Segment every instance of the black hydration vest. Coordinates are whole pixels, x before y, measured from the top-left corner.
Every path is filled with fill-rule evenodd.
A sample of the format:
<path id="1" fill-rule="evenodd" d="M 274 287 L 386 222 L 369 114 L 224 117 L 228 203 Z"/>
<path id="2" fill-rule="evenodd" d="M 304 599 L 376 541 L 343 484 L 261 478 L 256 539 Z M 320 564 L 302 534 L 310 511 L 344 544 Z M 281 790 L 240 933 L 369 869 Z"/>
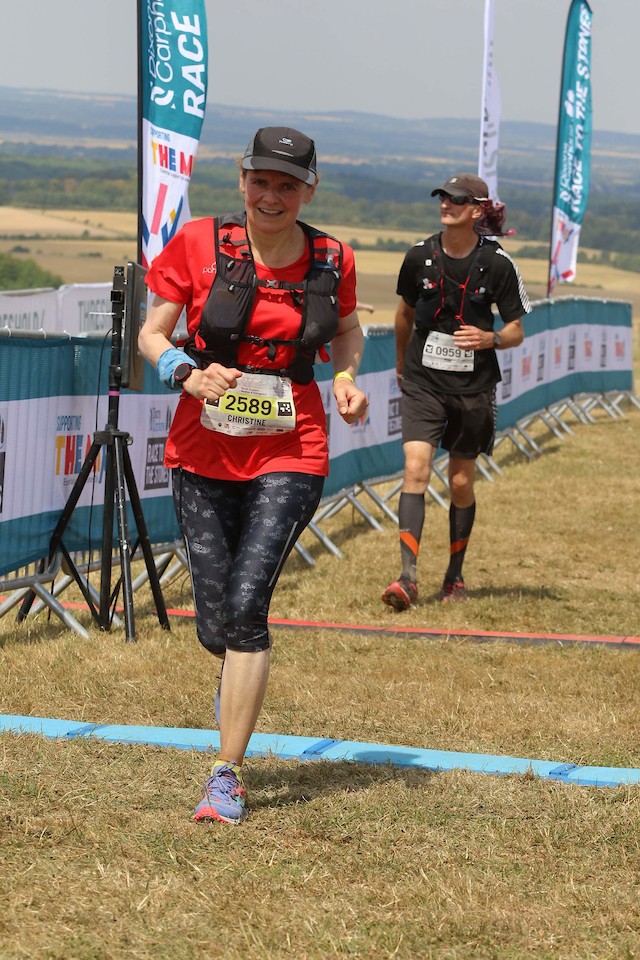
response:
<path id="1" fill-rule="evenodd" d="M 465 281 L 454 291 L 447 293 L 445 289 L 446 279 L 444 268 L 444 256 L 439 237 L 435 235 L 424 242 L 425 264 L 421 271 L 423 287 L 416 302 L 415 313 L 415 326 L 418 333 L 425 335 L 432 329 L 451 334 L 461 325 L 469 324 L 485 330 L 493 330 L 492 296 L 487 287 L 490 262 L 500 244 L 481 236 Z"/>
<path id="2" fill-rule="evenodd" d="M 339 319 L 338 289 L 341 278 L 342 246 L 335 238 L 299 221 L 311 249 L 311 266 L 305 277 L 297 282 L 258 279 L 246 229 L 246 215 L 242 213 L 213 218 L 216 271 L 210 293 L 203 309 L 198 330 L 184 343 L 184 350 L 202 369 L 214 361 L 226 367 L 237 367 L 245 371 L 287 376 L 297 383 L 304 384 L 311 382 L 316 351 L 331 340 L 337 332 Z M 300 326 L 296 337 L 291 339 L 255 337 L 246 333 L 258 287 L 284 290 L 290 293 L 294 305 L 300 312 Z M 277 346 L 291 346 L 295 351 L 293 359 L 286 368 L 260 367 L 237 363 L 238 348 L 242 341 L 266 349 L 266 359 L 275 360 Z M 221 243 L 236 247 L 235 256 L 230 256 L 221 251 Z"/>

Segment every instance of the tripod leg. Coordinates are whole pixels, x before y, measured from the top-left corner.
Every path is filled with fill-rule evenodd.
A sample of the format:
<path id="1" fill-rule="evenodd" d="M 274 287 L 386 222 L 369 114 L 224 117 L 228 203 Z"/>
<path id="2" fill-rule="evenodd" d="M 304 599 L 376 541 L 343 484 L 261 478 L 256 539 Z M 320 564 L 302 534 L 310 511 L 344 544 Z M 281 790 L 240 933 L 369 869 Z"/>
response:
<path id="1" fill-rule="evenodd" d="M 160 584 L 158 571 L 155 564 L 147 528 L 127 446 L 123 450 L 124 467 L 132 510 L 135 518 L 139 539 L 145 562 L 150 585 L 154 599 L 159 622 L 164 629 L 169 630 L 170 625 Z"/>
<path id="2" fill-rule="evenodd" d="M 115 486 L 121 567 L 126 638 L 132 643 L 135 639 L 135 623 L 133 605 L 133 594 L 131 572 L 131 546 L 129 538 L 126 510 L 125 477 L 125 460 L 129 457 L 123 434 L 117 433 L 114 437 L 115 465 Z"/>
<path id="3" fill-rule="evenodd" d="M 101 449 L 102 444 L 94 439 L 68 498 L 62 513 L 54 529 L 50 543 L 50 555 L 52 556 L 70 520 L 74 510 Z"/>
<path id="4" fill-rule="evenodd" d="M 104 476 L 104 497 L 100 581 L 100 598 L 98 622 L 100 629 L 104 631 L 110 631 L 110 621 L 112 562 L 114 507 L 115 481 L 115 455 L 113 434 L 109 433 L 106 441 L 105 450 L 106 462 Z"/>
<path id="5" fill-rule="evenodd" d="M 49 549 L 49 559 L 52 559 L 62 542 L 62 536 L 72 516 L 74 510 L 101 449 L 101 444 L 94 439 L 87 455 L 51 537 Z M 23 599 L 17 618 L 19 622 L 25 619 L 33 603 L 36 599 L 36 591 L 30 590 Z"/>

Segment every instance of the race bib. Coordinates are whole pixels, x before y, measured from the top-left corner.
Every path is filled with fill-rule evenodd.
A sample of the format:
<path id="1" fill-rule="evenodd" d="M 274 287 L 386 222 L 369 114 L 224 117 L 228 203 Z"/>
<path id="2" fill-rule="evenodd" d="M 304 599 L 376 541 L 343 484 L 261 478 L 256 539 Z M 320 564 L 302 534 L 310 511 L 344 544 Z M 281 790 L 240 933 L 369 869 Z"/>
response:
<path id="1" fill-rule="evenodd" d="M 429 368 L 451 372 L 472 372 L 474 368 L 474 350 L 465 350 L 456 345 L 453 336 L 436 331 L 430 331 L 425 342 L 422 357 L 422 365 Z"/>
<path id="2" fill-rule="evenodd" d="M 291 382 L 287 377 L 250 373 L 245 373 L 238 381 L 237 387 L 227 390 L 220 399 L 203 401 L 200 422 L 207 429 L 228 435 L 242 437 L 279 434 L 293 430 L 296 424 L 296 415 Z"/>

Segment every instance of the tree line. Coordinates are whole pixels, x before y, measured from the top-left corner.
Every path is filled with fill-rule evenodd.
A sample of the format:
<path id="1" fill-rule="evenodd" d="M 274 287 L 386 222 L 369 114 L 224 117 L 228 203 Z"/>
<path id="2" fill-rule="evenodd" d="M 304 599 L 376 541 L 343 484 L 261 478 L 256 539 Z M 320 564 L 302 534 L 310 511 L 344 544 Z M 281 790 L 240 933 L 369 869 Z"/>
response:
<path id="1" fill-rule="evenodd" d="M 137 164 L 135 150 L 66 153 L 62 148 L 45 153 L 4 146 L 0 155 L 0 205 L 48 209 L 102 209 L 132 211 L 137 209 Z M 352 165 L 329 162 L 323 166 L 321 187 L 314 198 L 313 217 L 316 221 L 355 227 L 411 231 L 418 239 L 435 231 L 439 224 L 438 204 L 429 196 L 434 183 L 442 182 L 441 166 L 411 160 Z M 581 233 L 581 247 L 600 251 L 606 262 L 623 269 L 640 270 L 640 200 L 621 189 L 612 190 L 592 189 Z M 517 177 L 532 177 L 529 169 L 508 171 L 500 183 L 501 197 L 507 205 L 507 224 L 523 242 L 549 243 L 552 196 L 551 186 L 527 182 Z M 188 194 L 194 218 L 235 210 L 239 205 L 237 165 L 231 160 L 198 160 Z M 548 256 L 548 250 L 537 248 L 539 256 Z M 1 273 L 0 288 L 8 289 Z"/>

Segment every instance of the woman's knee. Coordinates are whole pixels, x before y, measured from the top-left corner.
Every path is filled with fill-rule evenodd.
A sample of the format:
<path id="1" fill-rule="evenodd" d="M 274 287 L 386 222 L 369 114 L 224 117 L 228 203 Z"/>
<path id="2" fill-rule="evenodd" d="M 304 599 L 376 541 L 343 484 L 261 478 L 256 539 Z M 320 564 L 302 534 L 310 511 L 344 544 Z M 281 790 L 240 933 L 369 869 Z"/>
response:
<path id="1" fill-rule="evenodd" d="M 268 612 L 263 605 L 258 605 L 254 597 L 235 596 L 230 598 L 227 610 L 226 646 L 230 649 L 241 652 L 256 652 L 270 648 L 270 643 L 267 621 Z"/>
<path id="2" fill-rule="evenodd" d="M 226 650 L 226 639 L 223 633 L 217 629 L 212 629 L 208 626 L 204 626 L 198 625 L 197 632 L 198 639 L 202 646 L 210 653 L 218 657 L 224 657 Z"/>

